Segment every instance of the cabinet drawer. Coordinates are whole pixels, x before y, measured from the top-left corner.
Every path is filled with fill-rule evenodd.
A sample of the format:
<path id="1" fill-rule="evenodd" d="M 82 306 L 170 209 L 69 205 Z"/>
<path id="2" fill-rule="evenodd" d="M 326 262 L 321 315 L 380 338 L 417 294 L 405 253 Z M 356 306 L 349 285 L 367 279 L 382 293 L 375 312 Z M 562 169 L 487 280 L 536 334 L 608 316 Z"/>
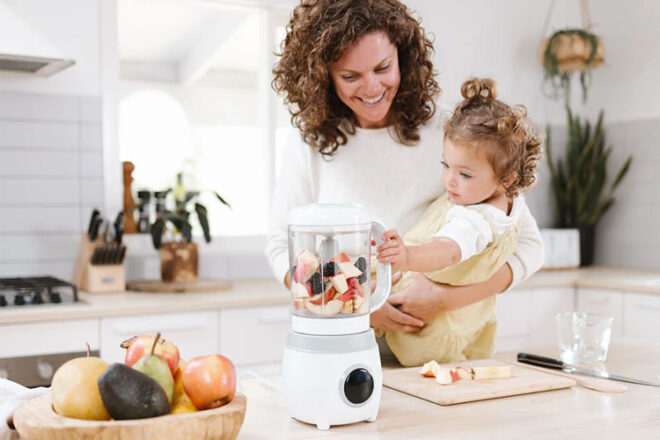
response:
<path id="1" fill-rule="evenodd" d="M 99 350 L 99 322 L 96 318 L 86 320 L 71 320 L 62 322 L 58 321 L 24 324 L 0 325 L 0 358 L 74 352 L 86 352 L 86 343 L 89 343 L 91 350 Z"/>
<path id="2" fill-rule="evenodd" d="M 208 312 L 198 312 L 167 314 L 158 314 L 111 318 L 101 319 L 101 355 L 107 362 L 120 362 L 124 360 L 124 349 L 120 348 L 121 342 L 131 337 L 145 333 L 152 333 L 161 332 L 163 337 L 173 342 L 178 348 L 183 359 L 188 360 L 193 357 L 217 353 L 218 349 L 217 312 L 212 311 Z"/>
<path id="3" fill-rule="evenodd" d="M 245 365 L 277 362 L 281 360 L 287 332 L 290 326 L 290 318 L 289 305 L 281 306 L 259 307 L 221 310 L 219 322 L 220 353 L 228 357 L 237 365 Z"/>
<path id="4" fill-rule="evenodd" d="M 624 315 L 624 293 L 619 291 L 603 289 L 579 288 L 577 298 L 577 311 L 583 312 L 603 314 L 613 316 L 612 337 L 623 337 Z"/>
<path id="5" fill-rule="evenodd" d="M 647 340 L 657 342 L 660 338 L 660 296 L 651 294 L 641 294 L 626 292 L 624 295 L 624 326 L 623 333 L 625 337 Z"/>

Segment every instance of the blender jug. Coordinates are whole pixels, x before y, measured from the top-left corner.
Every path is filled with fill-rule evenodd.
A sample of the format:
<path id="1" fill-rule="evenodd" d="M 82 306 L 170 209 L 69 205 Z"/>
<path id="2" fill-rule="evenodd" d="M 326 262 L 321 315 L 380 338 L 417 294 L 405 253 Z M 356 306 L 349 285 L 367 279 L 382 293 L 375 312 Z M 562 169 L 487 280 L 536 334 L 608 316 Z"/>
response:
<path id="1" fill-rule="evenodd" d="M 371 242 L 381 243 L 384 227 L 373 221 L 367 209 L 358 205 L 312 204 L 293 209 L 289 214 L 288 242 L 289 246 L 292 326 L 294 331 L 317 334 L 344 334 L 369 329 L 369 313 L 381 307 L 388 297 L 391 284 L 391 264 L 377 263 L 376 273 L 377 285 L 375 291 L 371 294 Z"/>

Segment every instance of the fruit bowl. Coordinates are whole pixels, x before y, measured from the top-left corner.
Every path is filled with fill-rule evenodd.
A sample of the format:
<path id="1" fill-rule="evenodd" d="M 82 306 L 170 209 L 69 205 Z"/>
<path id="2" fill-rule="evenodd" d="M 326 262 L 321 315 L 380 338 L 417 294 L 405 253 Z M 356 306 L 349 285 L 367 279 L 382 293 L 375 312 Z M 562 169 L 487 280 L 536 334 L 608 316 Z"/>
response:
<path id="1" fill-rule="evenodd" d="M 131 420 L 93 421 L 62 417 L 53 411 L 50 393 L 30 400 L 22 404 L 14 413 L 14 424 L 22 440 L 79 440 L 97 438 L 108 440 L 130 439 L 134 440 L 189 439 L 209 440 L 213 439 L 232 440 L 237 437 L 244 419 L 246 407 L 246 395 L 237 392 L 234 398 L 230 403 L 219 408 L 190 413 Z"/>

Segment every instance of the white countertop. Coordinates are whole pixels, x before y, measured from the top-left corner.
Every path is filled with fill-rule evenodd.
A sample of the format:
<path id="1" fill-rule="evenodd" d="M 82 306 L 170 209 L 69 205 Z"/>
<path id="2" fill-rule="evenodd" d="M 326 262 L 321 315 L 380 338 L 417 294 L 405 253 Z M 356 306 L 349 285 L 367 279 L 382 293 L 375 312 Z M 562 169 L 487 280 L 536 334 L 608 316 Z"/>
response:
<path id="1" fill-rule="evenodd" d="M 78 293 L 83 303 L 68 305 L 45 305 L 20 308 L 13 307 L 0 310 L 0 325 L 7 324 L 134 315 L 149 313 L 174 313 L 184 311 L 197 311 L 230 308 L 284 305 L 289 302 L 289 295 L 286 289 L 273 279 L 264 280 L 236 280 L 230 289 L 217 292 L 193 293 L 150 293 L 130 291 L 110 293 Z M 582 269 L 545 271 L 540 271 L 517 288 L 587 287 L 654 294 L 660 294 L 660 273 L 656 272 L 598 267 L 591 267 Z"/>

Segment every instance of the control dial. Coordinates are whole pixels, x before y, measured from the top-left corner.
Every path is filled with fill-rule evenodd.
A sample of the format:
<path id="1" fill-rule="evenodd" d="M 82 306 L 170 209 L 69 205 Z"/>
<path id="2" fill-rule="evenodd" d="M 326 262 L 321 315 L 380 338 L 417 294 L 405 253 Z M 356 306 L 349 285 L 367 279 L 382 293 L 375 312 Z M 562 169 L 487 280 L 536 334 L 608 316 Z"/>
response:
<path id="1" fill-rule="evenodd" d="M 366 402 L 372 394 L 374 389 L 374 381 L 372 376 L 366 368 L 357 368 L 349 373 L 344 382 L 344 393 L 348 401 L 354 404 L 360 404 Z"/>

